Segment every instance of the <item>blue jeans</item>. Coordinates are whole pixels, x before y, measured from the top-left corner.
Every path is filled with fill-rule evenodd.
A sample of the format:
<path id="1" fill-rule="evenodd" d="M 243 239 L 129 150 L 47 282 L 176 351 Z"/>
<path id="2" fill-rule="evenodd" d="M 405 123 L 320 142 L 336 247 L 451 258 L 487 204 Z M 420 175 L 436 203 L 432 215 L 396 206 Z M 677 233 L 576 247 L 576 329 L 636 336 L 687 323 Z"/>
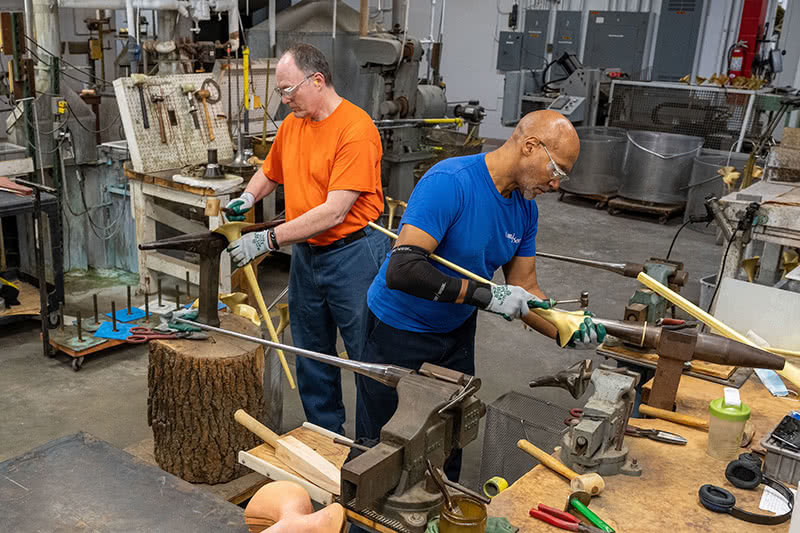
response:
<path id="1" fill-rule="evenodd" d="M 391 364 L 417 370 L 426 362 L 471 375 L 475 375 L 474 348 L 477 310 L 462 325 L 447 333 L 423 333 L 400 330 L 381 322 L 372 312 L 368 311 L 367 329 L 368 334 L 361 361 L 371 363 Z M 367 377 L 356 375 L 357 393 L 356 424 L 356 438 L 379 440 L 381 429 L 396 412 L 398 401 L 396 390 Z M 458 481 L 460 473 L 462 450 L 456 449 L 451 454 L 444 466 L 445 473 L 450 480 Z"/>
<path id="2" fill-rule="evenodd" d="M 376 230 L 365 227 L 366 236 L 345 246 L 316 254 L 307 243 L 298 243 L 293 246 L 290 270 L 289 293 L 292 338 L 294 346 L 336 356 L 337 326 L 341 334 L 349 359 L 360 360 L 366 329 L 367 306 L 366 301 L 367 291 L 385 258 L 390 246 L 388 238 Z M 342 398 L 341 372 L 339 368 L 298 356 L 296 362 L 298 388 L 307 420 L 311 423 L 344 435 L 345 409 Z"/>

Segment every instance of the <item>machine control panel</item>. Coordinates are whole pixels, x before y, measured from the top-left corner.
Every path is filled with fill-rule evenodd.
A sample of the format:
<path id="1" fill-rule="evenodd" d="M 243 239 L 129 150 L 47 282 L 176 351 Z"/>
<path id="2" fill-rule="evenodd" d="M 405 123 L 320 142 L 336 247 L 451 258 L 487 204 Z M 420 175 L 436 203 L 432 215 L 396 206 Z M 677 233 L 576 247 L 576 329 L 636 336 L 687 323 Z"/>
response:
<path id="1" fill-rule="evenodd" d="M 549 109 L 558 111 L 566 116 L 568 116 L 578 109 L 583 103 L 585 99 L 584 97 L 576 96 L 570 96 L 562 95 L 555 99 L 548 107 Z"/>

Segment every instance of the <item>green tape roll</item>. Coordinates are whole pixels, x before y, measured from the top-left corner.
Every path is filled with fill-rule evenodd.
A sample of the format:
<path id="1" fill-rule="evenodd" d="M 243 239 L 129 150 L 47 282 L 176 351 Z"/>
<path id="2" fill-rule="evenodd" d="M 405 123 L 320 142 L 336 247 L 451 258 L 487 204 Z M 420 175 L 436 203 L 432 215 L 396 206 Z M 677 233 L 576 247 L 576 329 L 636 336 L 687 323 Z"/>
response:
<path id="1" fill-rule="evenodd" d="M 501 492 L 508 488 L 508 482 L 503 478 L 498 476 L 494 476 L 485 482 L 483 486 L 483 491 L 486 496 L 492 498 L 497 495 Z"/>

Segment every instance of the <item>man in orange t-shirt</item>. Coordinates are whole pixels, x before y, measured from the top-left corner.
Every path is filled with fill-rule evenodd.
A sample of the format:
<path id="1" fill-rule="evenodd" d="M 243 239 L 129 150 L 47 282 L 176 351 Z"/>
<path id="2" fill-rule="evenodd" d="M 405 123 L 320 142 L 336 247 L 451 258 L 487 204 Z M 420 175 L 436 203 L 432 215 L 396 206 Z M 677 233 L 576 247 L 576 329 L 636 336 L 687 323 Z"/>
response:
<path id="1" fill-rule="evenodd" d="M 296 44 L 283 54 L 276 68 L 277 92 L 293 112 L 283 122 L 263 166 L 255 173 L 241 197 L 228 203 L 229 207 L 239 216 L 283 183 L 287 222 L 269 230 L 246 234 L 228 247 L 235 264 L 243 266 L 262 254 L 293 243 L 289 288 L 292 340 L 297 347 L 329 354 L 336 354 L 337 327 L 341 334 L 349 357 L 358 361 L 366 337 L 367 291 L 390 247 L 387 237 L 367 226 L 382 214 L 384 205 L 380 173 L 382 150 L 379 134 L 368 113 L 336 94 L 329 66 L 322 52 L 307 44 Z M 296 360 L 298 386 L 307 420 L 342 435 L 345 416 L 339 368 L 298 356 Z"/>

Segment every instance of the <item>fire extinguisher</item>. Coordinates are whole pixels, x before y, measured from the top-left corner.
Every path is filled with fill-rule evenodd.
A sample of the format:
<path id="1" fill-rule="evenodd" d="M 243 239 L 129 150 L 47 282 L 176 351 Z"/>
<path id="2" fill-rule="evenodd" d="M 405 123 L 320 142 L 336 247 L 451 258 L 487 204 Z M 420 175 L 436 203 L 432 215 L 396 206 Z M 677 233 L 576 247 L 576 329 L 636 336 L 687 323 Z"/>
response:
<path id="1" fill-rule="evenodd" d="M 740 40 L 730 47 L 728 54 L 728 75 L 731 80 L 744 74 L 744 62 L 746 51 L 745 49 L 749 47 L 746 42 Z"/>

